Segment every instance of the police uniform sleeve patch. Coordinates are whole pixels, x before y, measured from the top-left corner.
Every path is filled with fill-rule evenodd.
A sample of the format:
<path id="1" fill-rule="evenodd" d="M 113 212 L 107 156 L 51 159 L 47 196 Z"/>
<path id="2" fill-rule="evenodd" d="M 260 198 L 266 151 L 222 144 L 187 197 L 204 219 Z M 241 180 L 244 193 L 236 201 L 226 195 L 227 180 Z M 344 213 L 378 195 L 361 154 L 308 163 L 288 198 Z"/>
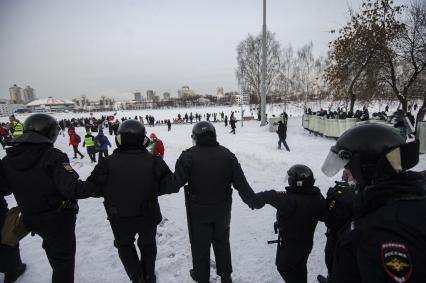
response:
<path id="1" fill-rule="evenodd" d="M 73 168 L 72 167 L 69 163 L 62 163 L 63 166 L 66 171 L 72 173 L 70 172 L 74 172 Z"/>
<path id="2" fill-rule="evenodd" d="M 404 244 L 398 243 L 384 243 L 381 247 L 382 261 L 383 267 L 387 275 L 395 282 L 401 283 L 406 282 L 409 280 L 412 274 L 413 268 L 411 257 L 409 252 L 407 248 Z"/>

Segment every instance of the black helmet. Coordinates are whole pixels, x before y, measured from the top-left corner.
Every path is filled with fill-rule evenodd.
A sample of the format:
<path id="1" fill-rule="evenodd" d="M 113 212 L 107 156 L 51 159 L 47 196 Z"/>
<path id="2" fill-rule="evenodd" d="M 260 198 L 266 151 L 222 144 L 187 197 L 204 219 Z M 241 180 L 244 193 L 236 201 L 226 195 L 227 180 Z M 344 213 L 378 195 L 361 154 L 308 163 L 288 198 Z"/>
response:
<path id="1" fill-rule="evenodd" d="M 288 184 L 293 187 L 311 187 L 314 185 L 315 181 L 313 174 L 310 168 L 304 165 L 298 164 L 297 165 L 293 165 L 287 172 L 288 180 Z"/>
<path id="2" fill-rule="evenodd" d="M 29 133 L 34 132 L 39 134 L 47 138 L 53 143 L 55 142 L 59 133 L 58 126 L 58 122 L 51 116 L 46 114 L 38 113 L 39 114 L 34 114 L 28 117 L 25 121 L 23 126 L 24 130 L 24 133 Z"/>
<path id="3" fill-rule="evenodd" d="M 404 139 L 392 128 L 388 126 L 375 124 L 365 124 L 348 130 L 339 137 L 335 145 L 331 147 L 330 151 L 322 167 L 322 171 L 329 177 L 336 175 L 342 169 L 347 167 L 361 188 L 390 177 L 392 175 L 401 172 L 414 166 L 418 161 L 419 150 L 417 141 L 405 144 Z"/>
<path id="4" fill-rule="evenodd" d="M 212 140 L 216 141 L 216 132 L 214 126 L 209 122 L 205 121 L 201 121 L 194 125 L 191 136 L 197 145 L 198 144 L 204 140 Z"/>
<path id="5" fill-rule="evenodd" d="M 142 146 L 145 138 L 146 132 L 144 125 L 138 121 L 134 120 L 126 120 L 120 125 L 117 131 L 116 141 L 118 146 Z"/>

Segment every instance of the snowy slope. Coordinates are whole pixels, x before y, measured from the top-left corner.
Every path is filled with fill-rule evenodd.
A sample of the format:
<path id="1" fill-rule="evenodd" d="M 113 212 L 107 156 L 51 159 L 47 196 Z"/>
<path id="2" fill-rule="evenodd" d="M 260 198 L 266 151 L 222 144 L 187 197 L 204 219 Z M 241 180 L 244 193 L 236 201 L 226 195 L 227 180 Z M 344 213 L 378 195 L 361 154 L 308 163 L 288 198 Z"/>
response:
<path id="1" fill-rule="evenodd" d="M 245 122 L 243 129 L 238 122 L 236 135 L 229 134 L 229 127 L 225 128 L 223 123 L 216 124 L 219 142 L 235 153 L 241 164 L 248 180 L 256 192 L 269 189 L 284 189 L 283 181 L 286 170 L 293 164 L 302 163 L 310 166 L 316 177 L 316 183 L 324 194 L 333 183 L 333 179 L 327 177 L 321 173 L 320 167 L 333 140 L 312 135 L 302 129 L 300 116 L 289 119 L 288 140 L 291 152 L 277 150 L 277 134 L 268 132 L 267 127 L 262 128 L 258 126 L 258 122 Z M 275 255 L 275 245 L 266 245 L 267 240 L 275 239 L 272 226 L 275 218 L 275 210 L 267 206 L 260 210 L 252 211 L 240 199 L 237 193 L 234 193 L 231 226 L 231 243 L 233 267 L 233 278 L 235 283 L 252 282 L 283 282 L 274 265 Z M 129 282 L 113 244 L 113 238 L 102 203 L 102 199 L 88 199 L 79 201 L 80 207 L 76 228 L 77 246 L 75 282 L 105 283 Z M 189 282 L 188 270 L 192 267 L 187 231 L 183 192 L 161 197 L 160 206 L 165 219 L 159 227 L 157 236 L 158 252 L 156 271 L 158 283 L 179 282 Z M 50 282 L 51 270 L 41 244 L 40 238 L 27 236 L 21 243 L 21 254 L 24 262 L 28 264 L 27 272 L 18 282 L 22 283 L 37 282 Z M 147 128 L 148 134 L 154 131 L 165 144 L 165 160 L 172 170 L 177 159 L 181 152 L 192 145 L 190 137 L 192 125 L 175 125 L 170 133 L 165 126 Z M 319 224 L 316 230 L 314 247 L 308 262 L 309 282 L 315 282 L 317 274 L 326 273 L 323 250 L 325 243 L 325 228 L 323 224 Z M 83 160 L 73 161 L 72 164 L 83 180 L 88 177 L 93 167 L 87 155 Z M 163 120 L 185 110 L 170 110 L 174 112 L 156 110 L 152 111 L 126 112 L 121 114 L 128 116 L 152 114 Z M 60 136 L 55 146 L 72 156 L 72 148 L 68 146 L 68 137 Z M 415 169 L 426 169 L 426 156 L 422 154 L 420 163 Z M 212 282 L 220 282 L 212 268 Z M 6 199 L 12 207 L 15 203 L 12 196 Z M 77 132 L 83 137 L 84 129 L 78 127 Z M 204 112 L 218 112 L 222 109 L 215 108 Z M 56 117 L 70 116 L 75 114 L 63 114 Z M 4 156 L 4 151 L 0 151 L 0 157 Z M 231 113 L 227 107 L 226 114 Z M 80 149 L 84 154 L 86 149 Z M 110 141 L 115 144 L 111 136 Z M 4 278 L 0 274 L 0 281 Z"/>

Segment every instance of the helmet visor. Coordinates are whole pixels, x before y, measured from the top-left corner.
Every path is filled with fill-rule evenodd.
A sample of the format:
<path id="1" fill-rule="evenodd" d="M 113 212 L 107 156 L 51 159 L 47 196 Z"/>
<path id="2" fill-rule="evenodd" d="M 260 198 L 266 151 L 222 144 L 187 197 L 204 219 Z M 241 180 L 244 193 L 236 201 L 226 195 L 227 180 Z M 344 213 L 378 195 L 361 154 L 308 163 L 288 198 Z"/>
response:
<path id="1" fill-rule="evenodd" d="M 321 169 L 324 174 L 329 177 L 335 176 L 340 170 L 341 170 L 350 162 L 352 155 L 349 151 L 345 150 L 339 150 L 334 146 L 332 146 L 323 164 Z"/>

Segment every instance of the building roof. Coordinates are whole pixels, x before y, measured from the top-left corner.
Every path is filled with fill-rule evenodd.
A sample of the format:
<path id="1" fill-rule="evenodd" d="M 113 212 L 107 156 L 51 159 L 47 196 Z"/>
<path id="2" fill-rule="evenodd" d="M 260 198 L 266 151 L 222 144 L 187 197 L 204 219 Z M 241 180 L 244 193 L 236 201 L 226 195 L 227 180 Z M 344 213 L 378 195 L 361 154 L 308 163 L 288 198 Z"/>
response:
<path id="1" fill-rule="evenodd" d="M 36 106 L 45 105 L 49 106 L 58 105 L 65 105 L 74 104 L 74 102 L 70 100 L 58 98 L 51 97 L 47 97 L 49 98 L 46 98 L 35 100 L 25 105 L 28 106 Z"/>

